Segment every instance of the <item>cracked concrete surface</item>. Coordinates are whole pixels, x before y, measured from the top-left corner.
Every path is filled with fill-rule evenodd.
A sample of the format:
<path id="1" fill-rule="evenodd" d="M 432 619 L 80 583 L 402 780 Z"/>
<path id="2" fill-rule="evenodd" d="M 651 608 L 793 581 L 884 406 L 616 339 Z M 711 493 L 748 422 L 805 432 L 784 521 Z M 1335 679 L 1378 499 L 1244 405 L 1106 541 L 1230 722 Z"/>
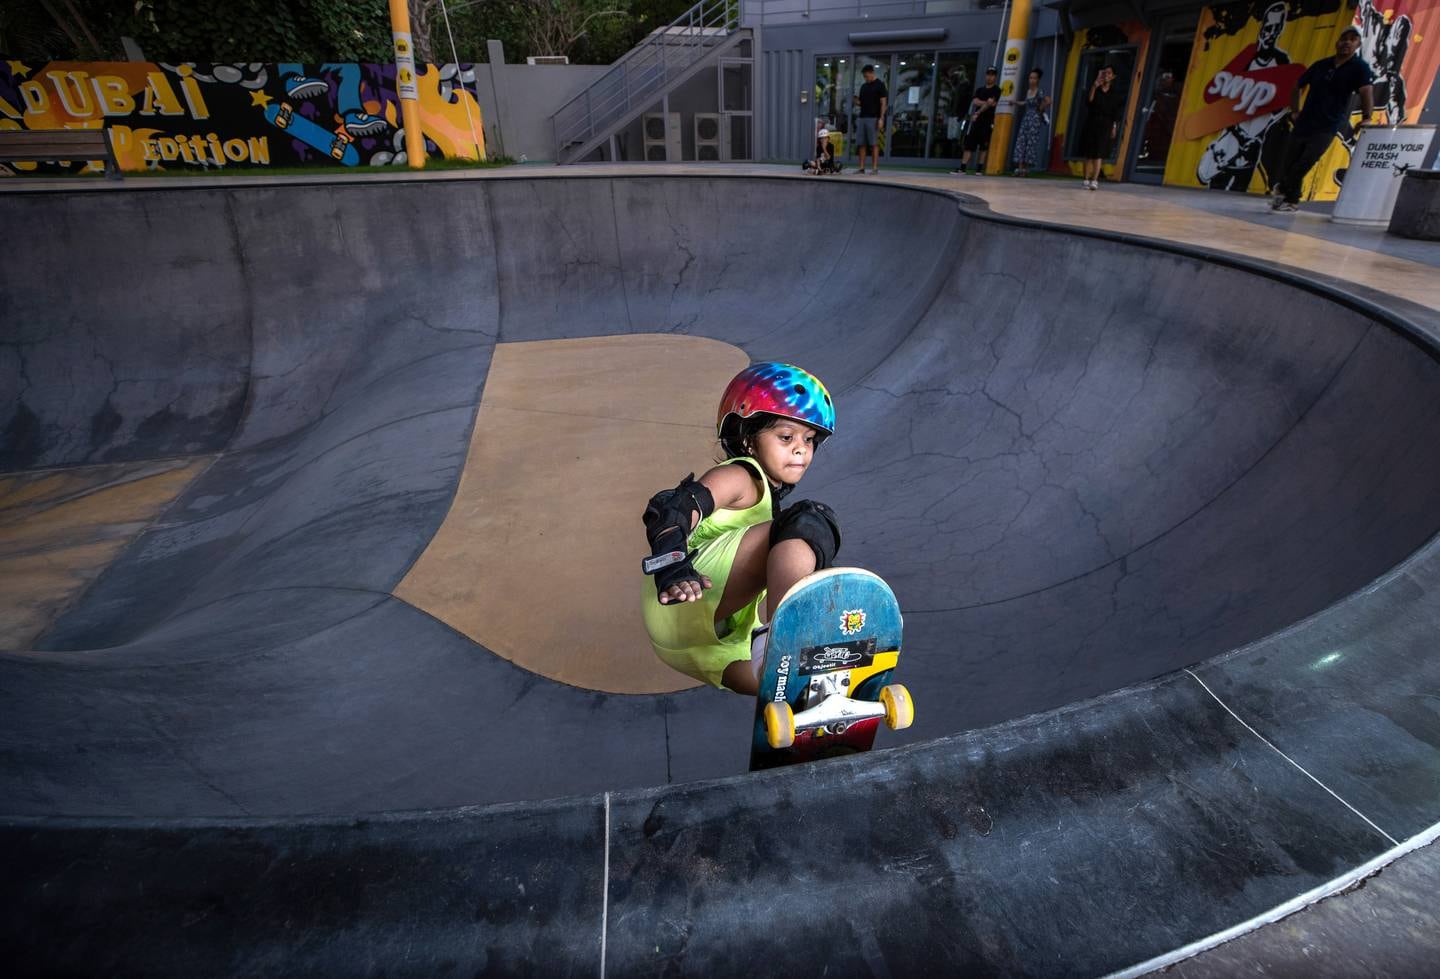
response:
<path id="1" fill-rule="evenodd" d="M 589 576 L 583 600 L 550 617 L 522 607 L 547 565 L 570 569 L 538 522 L 507 516 L 504 547 L 535 559 L 488 585 L 503 561 L 448 563 L 439 580 L 423 559 L 467 465 L 505 439 L 479 406 L 496 342 L 591 337 L 645 347 L 610 383 L 644 403 L 672 370 L 695 405 L 711 402 L 734 364 L 666 350 L 671 334 L 724 341 L 750 357 L 795 360 L 825 379 L 838 400 L 838 428 L 800 489 L 842 514 L 846 561 L 873 568 L 893 583 L 909 618 L 904 673 L 923 706 L 916 726 L 890 744 L 985 726 L 1147 680 L 1266 636 L 1361 588 L 1440 530 L 1440 465 L 1421 449 L 1440 435 L 1436 362 L 1359 310 L 1272 278 L 1122 243 L 972 220 L 947 196 L 878 184 L 653 177 L 237 189 L 112 197 L 22 195 L 3 202 L 22 222 L 53 213 L 113 263 L 127 207 L 142 207 L 153 227 L 196 226 L 189 242 L 139 240 L 93 291 L 59 296 L 13 267 L 3 284 L 26 319 L 3 350 L 23 384 L 7 418 L 36 436 L 5 441 L 9 469 L 171 453 L 177 447 L 224 450 L 216 462 L 44 636 L 43 651 L 6 666 L 9 730 L 18 733 L 63 695 L 87 702 L 86 739 L 139 746 L 146 738 L 102 699 L 109 683 L 145 694 L 153 719 L 188 749 L 184 764 L 149 766 L 168 812 L 223 815 L 185 789 L 199 771 L 231 771 L 245 812 L 331 811 L 500 801 L 723 774 L 741 767 L 745 704 L 654 675 L 619 625 L 638 587 L 619 571 Z M 127 812 L 126 749 L 91 750 L 84 779 L 57 769 L 53 784 L 8 793 L 20 811 Z M 522 734 L 487 731 L 483 716 L 520 704 L 591 730 L 591 752 L 543 769 L 514 760 Z M 637 443 L 601 425 L 586 451 L 621 471 L 654 473 L 635 500 L 696 466 L 659 434 Z M 583 501 L 598 474 L 561 460 L 504 474 L 516 499 Z M 471 703 L 462 721 L 432 707 L 396 754 L 379 731 L 444 688 Z M 358 616 L 408 622 L 409 639 L 365 652 L 338 644 Z M 183 705 L 228 686 L 286 692 L 197 714 Z M 226 665 L 187 691 L 162 666 L 174 656 Z M 336 757 L 295 759 L 293 748 L 336 726 Z M 503 395 L 507 407 L 544 410 L 544 377 Z M 384 597 L 395 591 L 426 609 L 438 594 L 458 632 Z M 453 777 L 431 784 L 417 774 L 416 753 L 447 760 Z M 348 667 L 372 658 L 405 664 L 404 683 Z M 551 656 L 565 630 L 589 619 L 595 635 Z M 617 499 L 604 536 L 621 550 L 624 504 Z M 488 749 L 478 754 L 446 733 L 472 728 Z M 608 697 L 586 689 L 654 691 L 657 699 Z M 37 743 L 24 756 L 41 769 L 50 763 Z M 36 262 L 62 261 L 41 241 Z M 560 683 L 528 679 L 525 664 Z"/>

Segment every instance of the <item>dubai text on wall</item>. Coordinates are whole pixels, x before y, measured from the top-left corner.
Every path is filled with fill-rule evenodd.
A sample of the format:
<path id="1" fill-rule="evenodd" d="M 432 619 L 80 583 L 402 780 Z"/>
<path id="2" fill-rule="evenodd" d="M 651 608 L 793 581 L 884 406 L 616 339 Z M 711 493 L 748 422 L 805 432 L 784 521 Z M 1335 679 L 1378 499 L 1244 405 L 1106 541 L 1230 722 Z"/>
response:
<path id="1" fill-rule="evenodd" d="M 215 169 L 230 166 L 272 167 L 313 165 L 374 166 L 406 164 L 405 144 L 393 64 L 162 64 L 139 62 L 54 62 L 34 65 L 0 57 L 0 129 L 107 128 L 121 169 Z M 473 88 L 473 65 L 420 65 L 418 79 L 420 117 L 428 157 L 485 159 L 484 130 Z M 7 174 L 52 173 L 94 167 L 83 160 L 72 163 L 19 163 L 0 166 Z"/>

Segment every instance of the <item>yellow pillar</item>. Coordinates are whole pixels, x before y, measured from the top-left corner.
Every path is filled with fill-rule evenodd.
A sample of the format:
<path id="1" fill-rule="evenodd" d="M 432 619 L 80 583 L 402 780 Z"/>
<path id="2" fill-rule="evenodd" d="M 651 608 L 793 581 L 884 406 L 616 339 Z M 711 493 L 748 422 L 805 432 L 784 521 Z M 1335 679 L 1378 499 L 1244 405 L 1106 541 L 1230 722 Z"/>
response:
<path id="1" fill-rule="evenodd" d="M 1024 65 L 1031 17 L 1031 0 L 1011 0 L 1006 44 L 1001 58 L 999 83 L 1001 95 L 996 108 L 995 122 L 990 140 L 985 173 L 994 175 L 1004 173 L 1014 125 L 1016 97 L 1025 87 L 1025 82 L 1020 73 Z"/>
<path id="2" fill-rule="evenodd" d="M 418 90 L 408 0 L 389 0 L 389 4 L 395 59 L 397 69 L 396 88 L 400 103 L 408 166 L 415 169 L 423 168 L 425 164 L 424 142 L 418 104 Z"/>

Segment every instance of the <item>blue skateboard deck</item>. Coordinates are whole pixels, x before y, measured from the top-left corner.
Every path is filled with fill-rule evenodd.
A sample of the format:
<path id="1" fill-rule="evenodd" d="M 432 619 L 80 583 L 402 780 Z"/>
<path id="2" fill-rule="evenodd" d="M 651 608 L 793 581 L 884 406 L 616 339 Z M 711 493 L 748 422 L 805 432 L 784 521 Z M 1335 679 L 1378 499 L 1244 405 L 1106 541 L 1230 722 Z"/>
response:
<path id="1" fill-rule="evenodd" d="M 766 704 L 788 705 L 790 715 L 799 715 L 832 694 L 875 705 L 897 664 L 902 640 L 902 615 L 892 590 L 879 576 L 860 568 L 834 568 L 802 578 L 782 599 L 771 623 L 765 667 L 760 679 L 752 738 L 751 771 L 870 750 L 881 719 L 878 715 L 856 720 L 843 718 L 818 729 L 794 731 L 791 746 L 773 749 L 767 736 Z M 908 718 L 897 726 L 908 726 Z"/>
<path id="2" fill-rule="evenodd" d="M 264 110 L 265 117 L 273 125 L 346 166 L 356 166 L 360 158 L 350 136 L 342 131 L 334 132 L 325 129 L 314 122 L 296 113 L 290 103 L 281 103 L 277 105 L 267 105 Z"/>

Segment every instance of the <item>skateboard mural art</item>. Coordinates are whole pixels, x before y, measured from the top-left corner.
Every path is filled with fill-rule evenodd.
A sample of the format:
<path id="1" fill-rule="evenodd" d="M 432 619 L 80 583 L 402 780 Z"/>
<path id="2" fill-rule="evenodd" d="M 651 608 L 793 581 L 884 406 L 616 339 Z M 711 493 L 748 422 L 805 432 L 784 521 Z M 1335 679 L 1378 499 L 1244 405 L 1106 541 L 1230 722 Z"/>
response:
<path id="1" fill-rule="evenodd" d="M 118 164 L 125 171 L 316 166 L 400 166 L 408 164 L 400 118 L 395 65 L 347 62 L 318 64 L 278 63 L 25 62 L 19 59 L 0 59 L 0 112 L 30 130 L 99 127 L 109 132 Z M 474 91 L 475 72 L 473 64 L 418 65 L 414 80 L 427 157 L 484 159 L 484 120 Z M 0 168 L 0 174 L 43 176 L 98 168 L 93 162 L 24 162 Z"/>
<path id="2" fill-rule="evenodd" d="M 856 568 L 833 568 L 804 577 L 782 599 L 771 621 L 767 651 L 756 704 L 750 767 L 752 771 L 866 751 L 872 746 L 882 719 L 893 731 L 910 727 L 914 717 L 913 703 L 905 686 L 889 682 L 899 660 L 903 623 L 899 605 L 888 585 L 874 573 Z"/>
<path id="3" fill-rule="evenodd" d="M 361 158 L 353 145 L 353 138 L 341 127 L 334 132 L 328 131 L 305 117 L 296 114 L 289 102 L 266 106 L 265 117 L 270 123 L 311 147 L 325 153 L 334 160 L 347 166 L 356 166 Z"/>

